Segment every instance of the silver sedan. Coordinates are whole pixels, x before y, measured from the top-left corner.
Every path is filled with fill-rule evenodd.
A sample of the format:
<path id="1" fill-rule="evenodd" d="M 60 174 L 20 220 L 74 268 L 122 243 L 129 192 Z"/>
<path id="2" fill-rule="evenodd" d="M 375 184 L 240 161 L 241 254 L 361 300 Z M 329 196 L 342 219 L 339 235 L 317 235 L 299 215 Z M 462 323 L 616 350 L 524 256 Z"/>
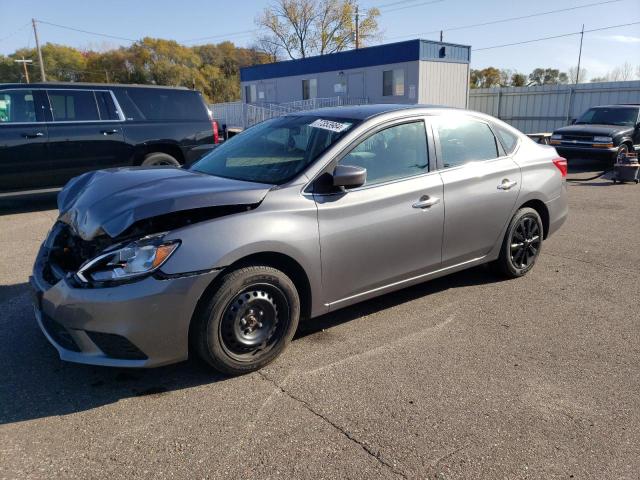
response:
<path id="1" fill-rule="evenodd" d="M 36 317 L 43 331 L 64 360 L 110 366 L 151 367 L 180 361 L 195 353 L 221 372 L 239 374 L 259 369 L 278 356 L 290 342 L 301 319 L 309 319 L 370 298 L 487 262 L 497 274 L 513 278 L 527 274 L 537 262 L 544 240 L 561 226 L 567 217 L 566 162 L 552 147 L 535 144 L 520 132 L 492 117 L 469 111 L 401 105 L 370 105 L 303 112 L 266 121 L 229 140 L 186 170 L 168 167 L 111 169 L 89 173 L 73 179 L 58 196 L 60 216 L 42 246 L 35 263 L 32 279 Z"/>

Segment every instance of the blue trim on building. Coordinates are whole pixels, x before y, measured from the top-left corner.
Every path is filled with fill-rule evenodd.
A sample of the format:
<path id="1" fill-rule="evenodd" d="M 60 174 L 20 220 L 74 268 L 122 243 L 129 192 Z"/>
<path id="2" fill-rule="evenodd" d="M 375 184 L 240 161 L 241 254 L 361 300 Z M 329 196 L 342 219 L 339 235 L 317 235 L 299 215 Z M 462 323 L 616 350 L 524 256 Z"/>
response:
<path id="1" fill-rule="evenodd" d="M 240 77 L 242 82 L 248 82 L 266 79 L 344 70 L 421 60 L 463 63 L 469 63 L 471 47 L 461 45 L 416 39 L 407 41 L 376 46 L 307 58 L 246 67 L 240 69 Z"/>

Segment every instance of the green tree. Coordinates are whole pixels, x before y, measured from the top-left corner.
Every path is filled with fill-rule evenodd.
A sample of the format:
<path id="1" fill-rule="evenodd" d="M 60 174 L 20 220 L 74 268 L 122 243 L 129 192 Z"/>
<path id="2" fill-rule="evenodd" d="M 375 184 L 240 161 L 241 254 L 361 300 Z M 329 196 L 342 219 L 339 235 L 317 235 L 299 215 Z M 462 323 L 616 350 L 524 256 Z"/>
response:
<path id="1" fill-rule="evenodd" d="M 519 73 L 518 74 L 517 72 L 512 74 L 511 79 L 511 86 L 516 87 L 521 87 L 526 85 L 527 81 L 527 77 L 525 74 Z"/>
<path id="2" fill-rule="evenodd" d="M 536 68 L 529 75 L 529 80 L 533 83 L 537 85 L 543 85 L 564 84 L 568 83 L 569 79 L 567 74 L 565 72 L 561 72 L 557 69 L 547 68 Z"/>

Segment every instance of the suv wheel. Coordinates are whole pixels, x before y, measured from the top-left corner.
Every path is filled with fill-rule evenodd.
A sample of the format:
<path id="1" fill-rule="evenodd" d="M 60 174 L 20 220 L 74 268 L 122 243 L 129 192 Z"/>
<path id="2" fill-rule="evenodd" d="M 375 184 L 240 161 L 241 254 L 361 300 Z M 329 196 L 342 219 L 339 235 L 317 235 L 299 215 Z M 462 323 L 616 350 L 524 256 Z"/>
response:
<path id="1" fill-rule="evenodd" d="M 615 164 L 619 162 L 623 156 L 626 156 L 629 152 L 629 146 L 626 144 L 621 144 L 619 148 L 618 149 L 615 160 Z"/>
<path id="2" fill-rule="evenodd" d="M 524 275 L 533 268 L 542 248 L 543 236 L 543 224 L 537 211 L 531 208 L 522 208 L 516 212 L 509 225 L 504 239 L 499 258 L 492 265 L 494 271 L 508 278 L 516 278 Z"/>
<path id="3" fill-rule="evenodd" d="M 159 152 L 151 153 L 147 155 L 141 165 L 144 166 L 174 166 L 178 167 L 180 164 L 177 159 L 170 155 L 165 153 Z"/>
<path id="4" fill-rule="evenodd" d="M 198 354 L 203 360 L 221 372 L 232 375 L 244 374 L 260 369 L 278 356 L 290 342 L 297 328 L 300 314 L 300 303 L 299 296 L 294 284 L 283 272 L 269 266 L 248 266 L 228 273 L 222 278 L 218 287 L 208 300 L 206 306 L 195 319 L 194 344 Z"/>

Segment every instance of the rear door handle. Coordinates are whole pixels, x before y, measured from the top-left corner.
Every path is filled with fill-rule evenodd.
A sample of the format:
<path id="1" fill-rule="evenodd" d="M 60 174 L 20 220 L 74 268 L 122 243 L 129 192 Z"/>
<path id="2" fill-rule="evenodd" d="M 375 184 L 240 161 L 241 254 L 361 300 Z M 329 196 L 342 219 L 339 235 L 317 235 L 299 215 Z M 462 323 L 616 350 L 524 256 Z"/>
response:
<path id="1" fill-rule="evenodd" d="M 31 132 L 29 133 L 23 133 L 22 136 L 27 139 L 32 139 L 42 137 L 44 136 L 44 133 L 40 132 Z"/>
<path id="2" fill-rule="evenodd" d="M 106 136 L 114 134 L 118 132 L 118 129 L 111 129 L 109 130 L 102 130 L 101 133 Z"/>
<path id="3" fill-rule="evenodd" d="M 412 207 L 418 209 L 427 209 L 439 203 L 442 200 L 438 197 L 432 197 L 425 195 L 420 198 L 419 201 L 413 204 Z"/>
<path id="4" fill-rule="evenodd" d="M 515 186 L 516 184 L 517 186 L 517 181 L 511 181 L 508 179 L 504 179 L 497 187 L 498 189 L 503 190 L 509 190 Z"/>

